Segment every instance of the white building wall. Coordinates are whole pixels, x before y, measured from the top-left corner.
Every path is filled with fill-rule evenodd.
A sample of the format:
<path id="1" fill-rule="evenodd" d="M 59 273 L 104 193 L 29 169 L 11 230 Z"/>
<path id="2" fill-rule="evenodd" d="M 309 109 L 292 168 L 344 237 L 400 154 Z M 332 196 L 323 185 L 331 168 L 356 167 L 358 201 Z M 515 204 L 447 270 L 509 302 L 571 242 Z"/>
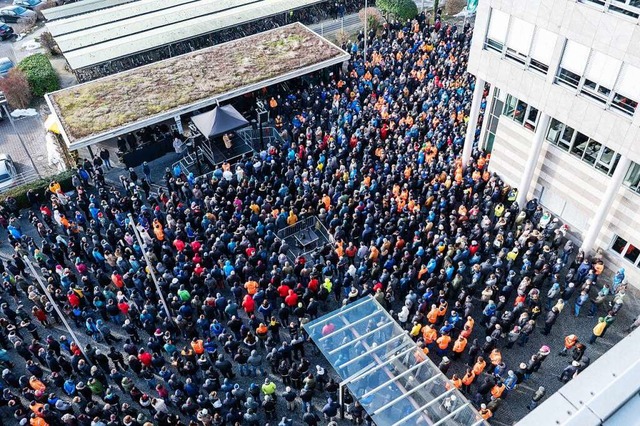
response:
<path id="1" fill-rule="evenodd" d="M 612 14 L 603 12 L 573 0 L 535 0 L 531 1 L 513 0 L 486 0 L 479 3 L 468 69 L 473 74 L 543 111 L 622 154 L 629 156 L 631 160 L 640 163 L 640 143 L 636 143 L 640 127 L 640 114 L 636 112 L 635 117 L 628 117 L 615 111 L 606 110 L 604 106 L 582 96 L 578 96 L 567 88 L 553 83 L 566 38 L 601 51 L 615 58 L 640 67 L 640 26 Z M 497 52 L 483 49 L 491 6 L 496 7 L 519 18 L 560 35 L 553 54 L 552 64 L 546 76 L 526 69 L 521 65 L 508 59 L 502 59 Z"/>
<path id="2" fill-rule="evenodd" d="M 633 118 L 612 110 L 563 86 L 554 84 L 566 39 L 577 42 L 629 64 L 640 67 L 640 21 L 604 11 L 575 0 L 485 0 L 479 3 L 469 63 L 468 71 L 500 90 L 503 95 L 510 94 L 636 162 L 640 164 L 640 106 Z M 562 216 L 578 237 L 582 237 L 600 204 L 600 200 L 611 178 L 545 140 L 527 198 L 539 197 L 549 210 Z M 559 35 L 546 76 L 531 70 L 526 70 L 524 66 L 491 50 L 483 49 L 492 7 Z M 640 247 L 640 195 L 621 185 L 593 249 L 603 249 L 609 267 L 625 266 L 630 283 L 640 287 L 640 270 L 609 249 L 616 234 Z M 534 133 L 505 116 L 501 116 L 494 141 L 490 167 L 501 176 L 506 183 L 517 186 L 529 155 Z"/>

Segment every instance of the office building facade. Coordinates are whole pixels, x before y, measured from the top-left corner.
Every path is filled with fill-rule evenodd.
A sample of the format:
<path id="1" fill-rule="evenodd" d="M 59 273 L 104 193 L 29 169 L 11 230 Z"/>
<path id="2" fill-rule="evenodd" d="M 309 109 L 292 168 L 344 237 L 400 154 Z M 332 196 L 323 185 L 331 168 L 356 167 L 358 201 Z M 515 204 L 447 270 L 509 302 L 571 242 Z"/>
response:
<path id="1" fill-rule="evenodd" d="M 638 285 L 640 279 L 640 0 L 484 0 L 478 6 L 468 71 L 477 77 L 477 81 L 463 156 L 469 156 L 474 137 L 480 147 L 491 152 L 490 167 L 509 184 L 519 189 L 519 202 L 536 197 L 546 209 L 562 218 L 587 252 L 601 251 L 608 267 L 625 267 L 629 284 Z M 488 87 L 487 106 L 481 128 L 475 127 L 484 88 Z"/>

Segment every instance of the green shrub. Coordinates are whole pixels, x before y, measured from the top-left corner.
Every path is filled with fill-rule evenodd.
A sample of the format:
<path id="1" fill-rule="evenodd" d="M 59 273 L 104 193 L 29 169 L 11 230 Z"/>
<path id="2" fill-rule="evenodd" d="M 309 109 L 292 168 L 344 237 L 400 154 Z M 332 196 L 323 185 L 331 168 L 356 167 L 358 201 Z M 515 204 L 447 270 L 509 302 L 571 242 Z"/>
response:
<path id="1" fill-rule="evenodd" d="M 26 208 L 30 207 L 26 194 L 28 190 L 33 189 L 39 194 L 42 201 L 48 200 L 50 196 L 48 189 L 49 184 L 54 180 L 58 181 L 65 192 L 73 189 L 71 181 L 74 171 L 72 170 L 67 170 L 51 177 L 43 178 L 11 189 L 1 194 L 0 195 L 0 202 L 4 203 L 7 197 L 13 197 L 16 201 L 19 208 Z"/>
<path id="2" fill-rule="evenodd" d="M 401 20 L 414 19 L 418 14 L 418 9 L 416 5 L 413 0 L 376 0 L 376 5 L 383 13 L 392 15 L 397 18 Z"/>
<path id="3" fill-rule="evenodd" d="M 41 97 L 48 93 L 60 89 L 59 78 L 51 63 L 46 55 L 39 53 L 24 58 L 18 65 L 18 68 L 23 71 L 28 81 L 34 96 Z"/>

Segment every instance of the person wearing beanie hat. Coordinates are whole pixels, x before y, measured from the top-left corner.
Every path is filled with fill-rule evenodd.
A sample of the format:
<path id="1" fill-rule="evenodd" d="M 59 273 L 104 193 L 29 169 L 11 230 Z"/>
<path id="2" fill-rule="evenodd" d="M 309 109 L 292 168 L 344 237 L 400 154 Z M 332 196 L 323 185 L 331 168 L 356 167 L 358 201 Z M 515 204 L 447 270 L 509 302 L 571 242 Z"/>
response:
<path id="1" fill-rule="evenodd" d="M 564 369 L 558 379 L 564 383 L 566 383 L 576 376 L 578 372 L 578 368 L 580 367 L 580 363 L 576 361 L 571 361 L 573 362 Z"/>
<path id="2" fill-rule="evenodd" d="M 532 410 L 536 408 L 539 403 L 544 397 L 546 395 L 546 391 L 544 387 L 540 386 L 536 392 L 534 394 L 530 402 L 527 406 L 527 409 L 531 411 Z"/>
<path id="3" fill-rule="evenodd" d="M 486 404 L 482 403 L 480 407 L 479 413 L 483 419 L 487 420 L 492 417 L 493 413 L 487 408 Z"/>

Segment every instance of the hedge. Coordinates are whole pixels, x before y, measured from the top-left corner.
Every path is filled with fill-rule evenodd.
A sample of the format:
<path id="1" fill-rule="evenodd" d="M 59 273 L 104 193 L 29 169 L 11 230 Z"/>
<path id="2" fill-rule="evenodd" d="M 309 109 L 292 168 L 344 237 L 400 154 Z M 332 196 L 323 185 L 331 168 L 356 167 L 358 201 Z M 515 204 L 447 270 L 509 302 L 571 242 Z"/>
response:
<path id="1" fill-rule="evenodd" d="M 18 68 L 23 71 L 28 81 L 34 96 L 41 97 L 47 93 L 55 91 L 60 88 L 59 78 L 51 63 L 46 55 L 39 53 L 24 58 L 18 65 Z"/>
<path id="2" fill-rule="evenodd" d="M 56 175 L 34 181 L 11 189 L 1 194 L 0 195 L 0 202 L 4 203 L 5 200 L 9 197 L 13 197 L 16 201 L 19 208 L 29 208 L 30 206 L 29 202 L 26 196 L 27 191 L 33 189 L 40 195 L 40 200 L 45 201 L 49 199 L 48 188 L 50 183 L 55 180 L 59 182 L 64 192 L 70 191 L 73 187 L 71 181 L 74 174 L 74 170 L 67 170 Z"/>
<path id="3" fill-rule="evenodd" d="M 413 0 L 376 0 L 376 6 L 384 13 L 388 13 L 401 20 L 414 19 L 418 14 L 418 10 L 417 6 Z"/>

